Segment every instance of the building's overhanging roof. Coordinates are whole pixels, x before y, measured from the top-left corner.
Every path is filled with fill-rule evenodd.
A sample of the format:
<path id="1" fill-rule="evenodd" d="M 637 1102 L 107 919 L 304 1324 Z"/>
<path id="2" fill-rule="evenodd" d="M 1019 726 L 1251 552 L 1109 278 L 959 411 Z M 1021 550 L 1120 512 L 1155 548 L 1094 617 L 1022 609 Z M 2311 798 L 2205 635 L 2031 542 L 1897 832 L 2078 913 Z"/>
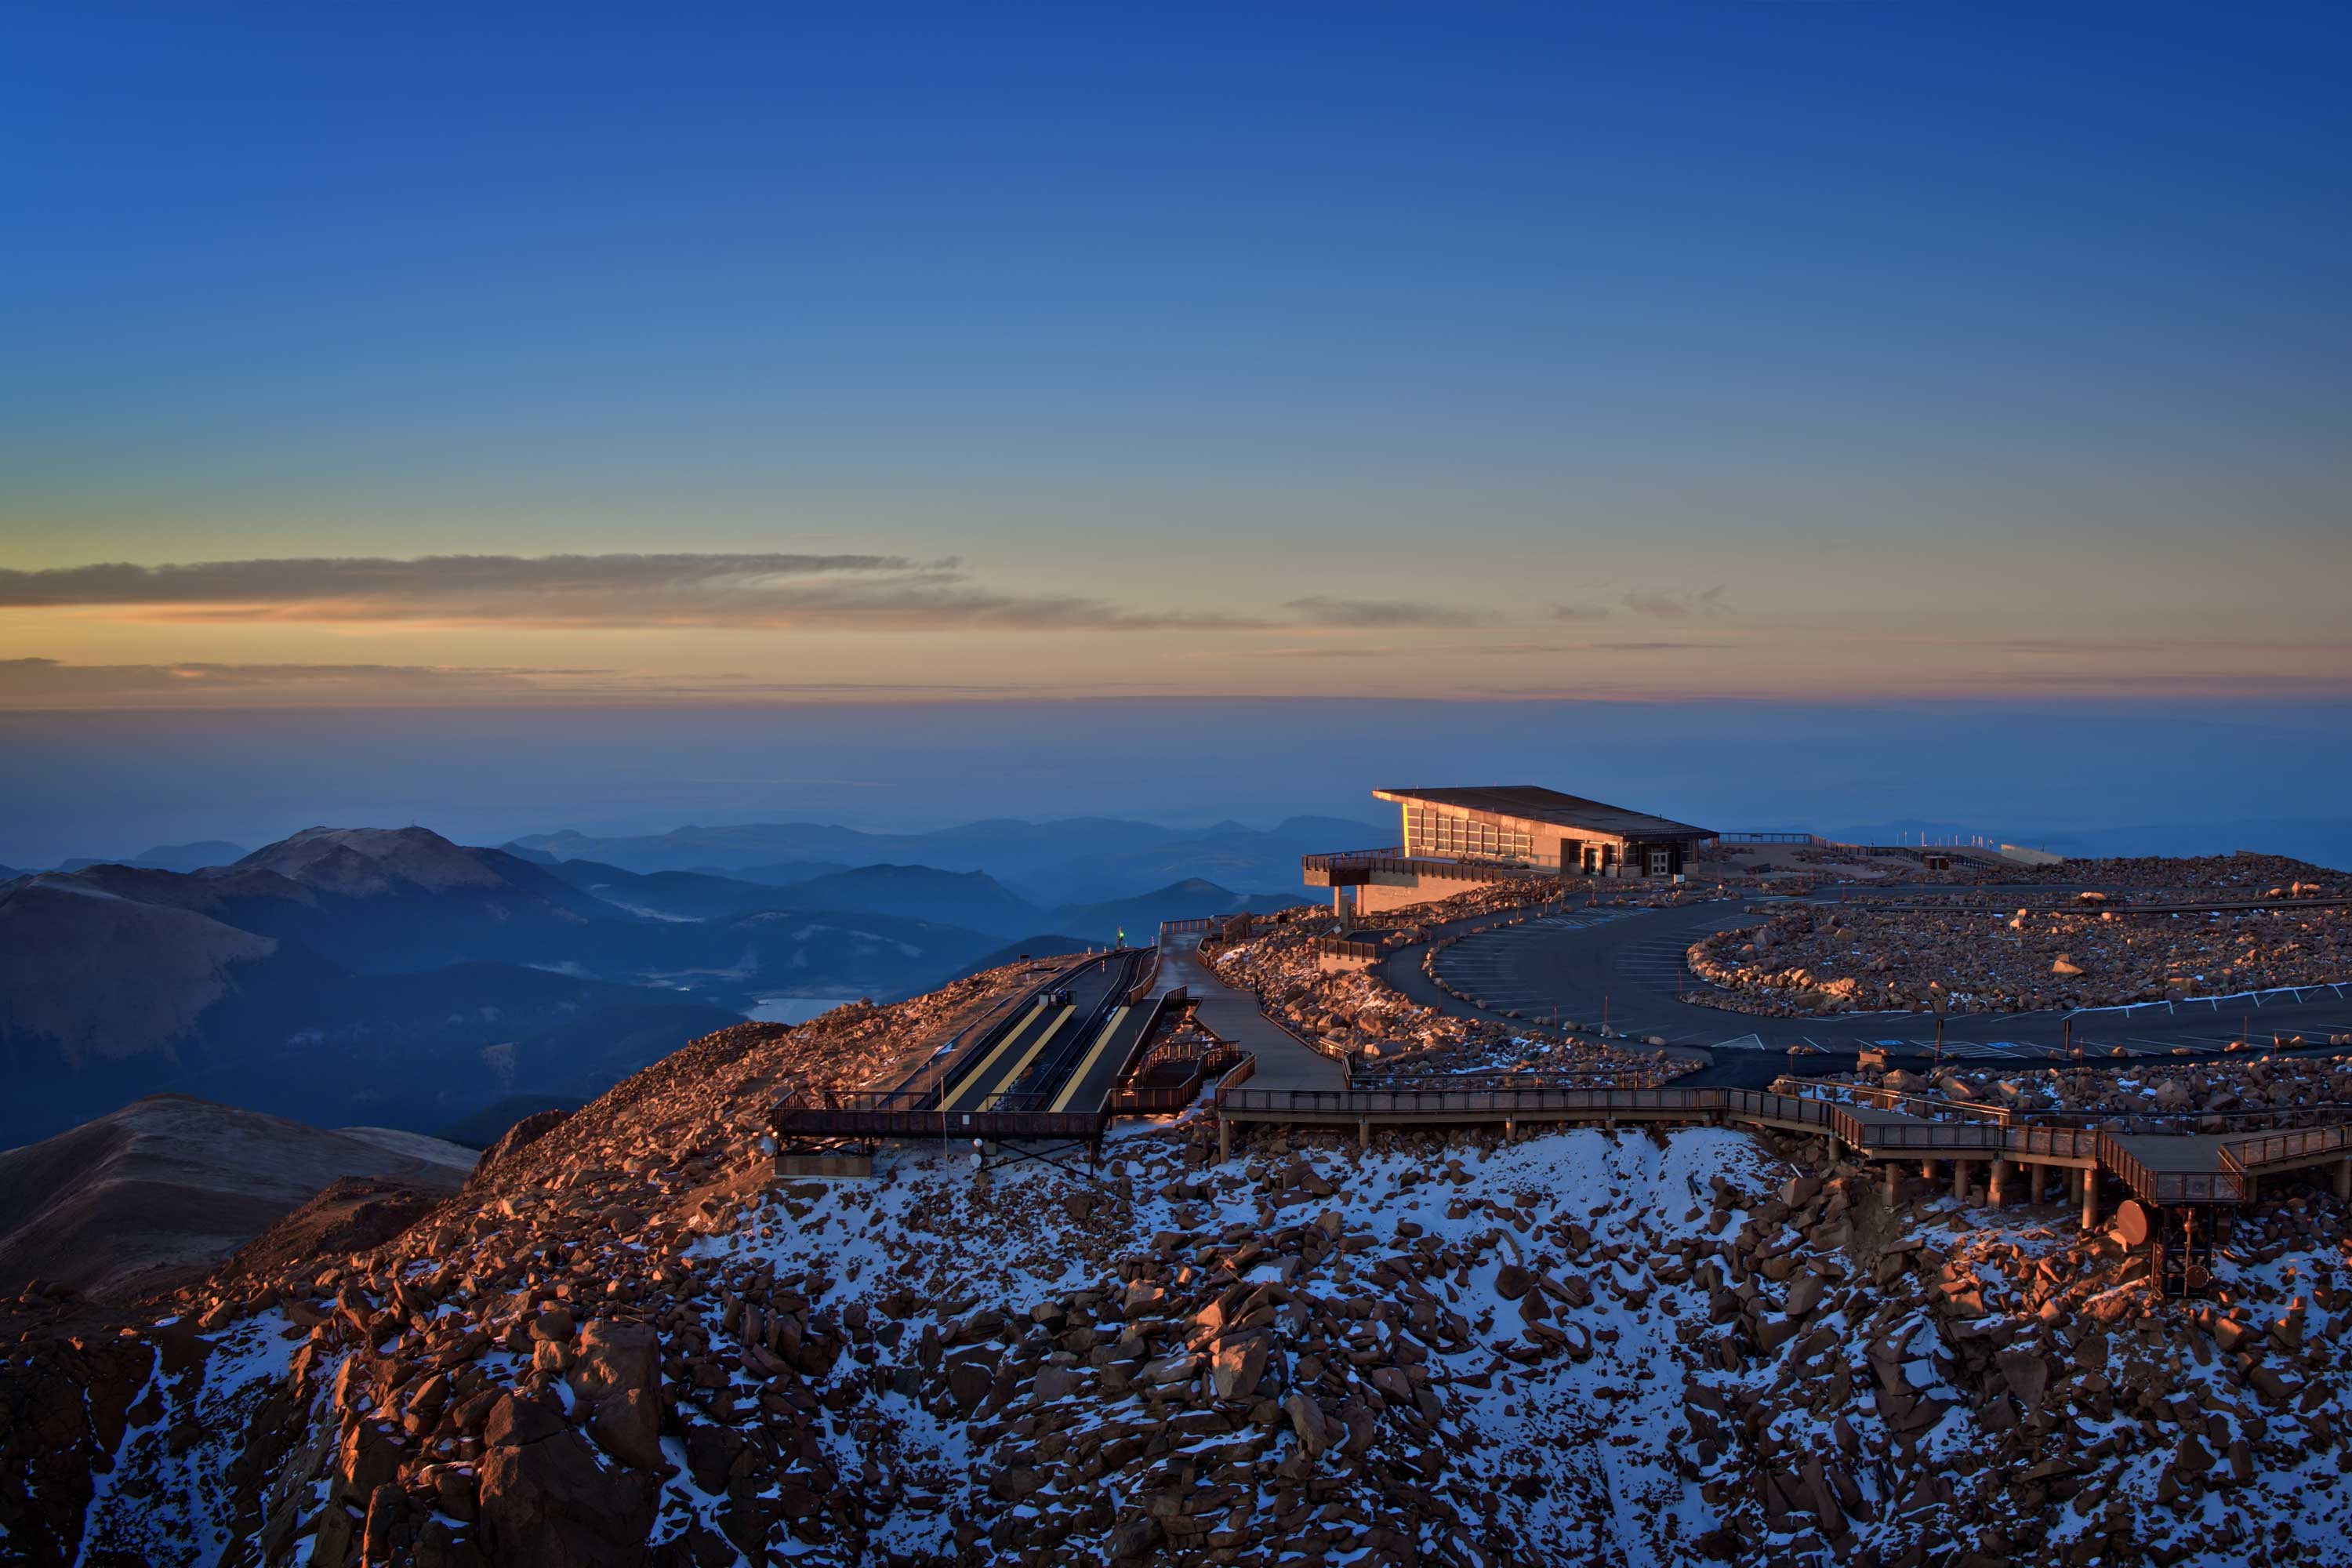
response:
<path id="1" fill-rule="evenodd" d="M 1629 839 L 1713 837 L 1716 831 L 1532 785 L 1422 788 L 1383 788 L 1374 790 L 1375 798 L 1393 802 L 1417 801 L 1603 833 Z"/>

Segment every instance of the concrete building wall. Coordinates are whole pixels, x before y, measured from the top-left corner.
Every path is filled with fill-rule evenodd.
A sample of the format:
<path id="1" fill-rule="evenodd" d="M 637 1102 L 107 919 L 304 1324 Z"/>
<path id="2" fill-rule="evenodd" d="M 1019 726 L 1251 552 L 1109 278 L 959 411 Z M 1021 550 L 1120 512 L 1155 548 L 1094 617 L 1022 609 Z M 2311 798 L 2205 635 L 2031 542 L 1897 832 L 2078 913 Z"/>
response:
<path id="1" fill-rule="evenodd" d="M 1463 879 L 1425 876 L 1392 886 L 1377 882 L 1355 889 L 1357 911 L 1360 914 L 1370 914 L 1438 900 L 1477 889 L 1494 885 L 1488 881 Z"/>

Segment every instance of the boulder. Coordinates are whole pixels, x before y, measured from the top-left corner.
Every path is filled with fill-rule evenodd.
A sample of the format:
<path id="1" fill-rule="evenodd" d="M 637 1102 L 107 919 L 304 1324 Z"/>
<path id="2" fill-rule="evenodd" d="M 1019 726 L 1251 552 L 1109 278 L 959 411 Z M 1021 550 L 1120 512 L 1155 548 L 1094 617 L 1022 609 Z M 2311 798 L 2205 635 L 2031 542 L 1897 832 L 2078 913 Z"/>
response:
<path id="1" fill-rule="evenodd" d="M 588 1427 L 591 1437 L 609 1455 L 623 1463 L 641 1469 L 658 1470 L 666 1468 L 659 1444 L 663 1411 L 656 1390 L 642 1387 L 623 1390 L 608 1395 L 596 1405 Z"/>
<path id="2" fill-rule="evenodd" d="M 479 1545 L 488 1561 L 514 1568 L 620 1568 L 641 1562 L 654 1521 L 656 1486 L 649 1475 L 601 1466 L 585 1438 L 567 1428 L 529 1443 L 487 1447 L 479 1466 Z"/>
<path id="3" fill-rule="evenodd" d="M 567 1373 L 573 1394 L 589 1404 L 599 1404 L 611 1394 L 635 1389 L 659 1391 L 660 1349 L 657 1336 L 651 1326 L 599 1320 L 586 1324 L 579 1332 L 575 1352 Z"/>
<path id="4" fill-rule="evenodd" d="M 541 1441 L 566 1428 L 562 1416 L 536 1400 L 503 1394 L 493 1406 L 482 1433 L 484 1444 L 493 1447 L 520 1446 Z"/>
<path id="5" fill-rule="evenodd" d="M 1283 1401 L 1282 1408 L 1288 1417 L 1302 1447 L 1309 1457 L 1318 1456 L 1325 1447 L 1323 1415 L 1316 1401 L 1307 1393 L 1300 1391 L 1293 1393 Z"/>
<path id="6" fill-rule="evenodd" d="M 1242 1399 L 1254 1395 L 1266 1370 L 1273 1345 L 1271 1336 L 1260 1332 L 1226 1338 L 1217 1342 L 1211 1355 L 1211 1380 L 1215 1396 L 1222 1399 Z"/>

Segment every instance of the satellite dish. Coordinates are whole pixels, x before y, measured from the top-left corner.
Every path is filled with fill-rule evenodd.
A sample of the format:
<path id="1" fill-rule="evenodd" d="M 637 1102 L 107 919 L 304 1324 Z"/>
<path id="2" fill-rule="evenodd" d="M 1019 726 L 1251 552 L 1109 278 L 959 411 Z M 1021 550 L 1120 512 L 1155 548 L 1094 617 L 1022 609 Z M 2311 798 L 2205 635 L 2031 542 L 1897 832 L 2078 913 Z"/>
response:
<path id="1" fill-rule="evenodd" d="M 2136 1200 L 2126 1200 L 2118 1206 L 2112 1233 L 2128 1249 L 2147 1243 L 2152 1229 L 2149 1213 Z"/>

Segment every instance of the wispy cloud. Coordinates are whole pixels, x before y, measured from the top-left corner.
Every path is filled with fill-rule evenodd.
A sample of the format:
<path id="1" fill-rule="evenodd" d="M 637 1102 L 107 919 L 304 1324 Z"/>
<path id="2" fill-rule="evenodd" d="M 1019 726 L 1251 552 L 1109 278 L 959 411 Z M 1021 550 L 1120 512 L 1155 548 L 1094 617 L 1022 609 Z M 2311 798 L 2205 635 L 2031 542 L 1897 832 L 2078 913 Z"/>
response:
<path id="1" fill-rule="evenodd" d="M 1683 589 L 1633 589 L 1610 599 L 1588 599 L 1572 602 L 1554 602 L 1548 606 L 1549 619 L 1572 622 L 1604 620 L 1621 612 L 1651 618 L 1674 619 L 1728 614 L 1727 585 L 1719 584 L 1703 590 Z"/>
<path id="2" fill-rule="evenodd" d="M 586 669 L 539 669 L 363 664 L 238 664 L 199 662 L 163 664 L 78 665 L 44 658 L 0 658 L 0 705 L 47 706 L 59 702 L 162 700 L 198 701 L 261 694 L 300 697 L 320 702 L 396 694 L 434 700 L 471 695 L 530 693 L 562 686 L 608 686 L 611 671 Z"/>
<path id="3" fill-rule="evenodd" d="M 44 658 L 0 658 L 0 710 L 199 707 L 421 706 L 517 703 L 623 703 L 650 701 L 777 702 L 940 698 L 950 699 L 1061 693 L 1066 688 L 1013 683 L 791 681 L 732 673 L 676 677 L 594 668 L 464 667 L 367 664 L 248 664 L 193 661 L 165 664 L 78 665 Z M 1118 684 L 1090 681 L 1089 690 L 1115 690 Z"/>
<path id="4" fill-rule="evenodd" d="M 1624 608 L 1636 615 L 1654 618 L 1683 618 L 1727 613 L 1729 607 L 1726 601 L 1728 585 L 1720 584 L 1703 590 L 1645 590 L 1627 593 L 1621 600 Z"/>
<path id="5" fill-rule="evenodd" d="M 1496 618 L 1491 612 L 1415 600 L 1362 600 L 1315 595 L 1288 600 L 1282 607 L 1307 623 L 1319 626 L 1367 628 L 1441 627 L 1483 624 Z"/>
<path id="6" fill-rule="evenodd" d="M 1520 657 L 1603 652 L 1657 652 L 1729 648 L 1737 645 L 1727 643 L 1673 640 L 1465 643 L 1416 646 L 1350 643 L 1313 644 L 1240 649 L 1226 647 L 1195 650 L 1185 657 L 1202 659 L 1341 659 L 1375 658 L 1487 657 Z"/>
<path id="7" fill-rule="evenodd" d="M 1289 660 L 1344 659 L 1395 657 L 1424 651 L 1389 646 L 1353 644 L 1328 644 L 1322 645 L 1291 646 L 1248 649 L 1192 650 L 1185 658 L 1214 659 L 1231 657 L 1255 659 Z"/>
<path id="8" fill-rule="evenodd" d="M 0 570 L 0 607 L 112 609 L 143 619 L 228 622 L 415 622 L 576 627 L 719 627 L 913 630 L 977 628 L 1047 631 L 1256 625 L 1245 616 L 1143 610 L 1083 595 L 1010 593 L 976 584 L 955 558 L 927 562 L 889 554 L 677 554 L 260 559 L 159 565 L 106 563 L 35 571 Z"/>

